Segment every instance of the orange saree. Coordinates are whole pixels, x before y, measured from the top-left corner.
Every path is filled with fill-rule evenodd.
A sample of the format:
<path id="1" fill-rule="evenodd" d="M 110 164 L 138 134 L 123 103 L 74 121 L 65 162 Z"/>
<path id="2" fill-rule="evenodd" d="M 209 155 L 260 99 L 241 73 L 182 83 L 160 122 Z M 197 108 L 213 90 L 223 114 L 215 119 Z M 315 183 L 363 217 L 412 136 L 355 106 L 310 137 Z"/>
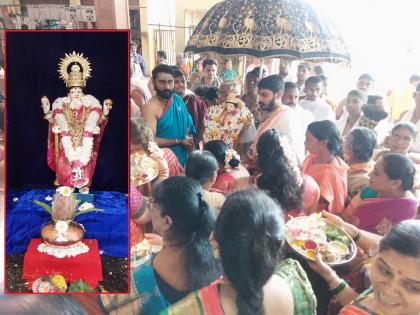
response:
<path id="1" fill-rule="evenodd" d="M 328 203 L 328 211 L 334 213 L 340 213 L 343 211 L 347 194 L 347 172 L 348 166 L 342 159 L 336 156 L 339 165 L 331 164 L 313 164 L 316 155 L 311 154 L 303 162 L 302 172 L 312 177 L 319 185 L 321 197 L 325 199 Z M 321 211 L 325 209 L 317 209 Z"/>

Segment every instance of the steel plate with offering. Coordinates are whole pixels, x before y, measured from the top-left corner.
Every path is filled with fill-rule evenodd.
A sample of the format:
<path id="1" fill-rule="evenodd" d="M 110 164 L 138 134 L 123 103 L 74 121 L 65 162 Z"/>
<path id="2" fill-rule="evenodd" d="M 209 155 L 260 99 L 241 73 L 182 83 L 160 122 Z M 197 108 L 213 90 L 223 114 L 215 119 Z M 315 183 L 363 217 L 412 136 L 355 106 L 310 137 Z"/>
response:
<path id="1" fill-rule="evenodd" d="M 335 225 L 328 222 L 317 213 L 307 216 L 303 216 L 294 218 L 287 222 L 285 227 L 286 241 L 292 250 L 307 260 L 314 261 L 319 252 L 323 261 L 331 266 L 335 266 L 345 264 L 351 261 L 355 256 L 357 251 L 356 246 L 352 238 L 344 231 Z"/>
<path id="2" fill-rule="evenodd" d="M 147 240 L 145 238 L 144 240 L 136 245 L 131 247 L 131 267 L 135 267 L 143 263 L 148 260 L 150 256 L 157 253 L 161 250 L 162 246 L 160 245 L 153 245 L 149 244 Z"/>
<path id="3" fill-rule="evenodd" d="M 151 181 L 157 177 L 159 173 L 159 168 L 157 163 L 151 158 L 145 154 L 140 153 L 136 152 L 131 154 L 130 159 L 130 171 L 131 183 L 137 186 L 142 185 Z"/>

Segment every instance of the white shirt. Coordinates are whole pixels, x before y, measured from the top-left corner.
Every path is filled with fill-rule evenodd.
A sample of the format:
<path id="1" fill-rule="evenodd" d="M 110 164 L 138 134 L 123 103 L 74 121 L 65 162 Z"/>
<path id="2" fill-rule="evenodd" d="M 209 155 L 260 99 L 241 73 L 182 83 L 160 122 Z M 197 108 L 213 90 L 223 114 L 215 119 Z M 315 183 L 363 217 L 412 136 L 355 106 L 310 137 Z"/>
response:
<path id="1" fill-rule="evenodd" d="M 387 119 L 382 119 L 376 126 L 373 130 L 376 133 L 378 146 L 379 145 L 384 141 L 385 137 L 389 135 L 389 133 L 392 128 L 393 124 L 388 121 Z M 339 131 L 341 136 L 343 136 L 343 132 L 346 126 L 349 116 L 348 111 L 344 112 L 340 119 L 335 121 L 335 123 Z M 350 131 L 358 127 L 359 127 L 359 125 L 360 117 L 354 124 L 351 129 Z"/>
<path id="2" fill-rule="evenodd" d="M 304 123 L 300 115 L 302 113 L 294 108 L 285 105 L 281 105 L 283 110 L 278 120 L 277 120 L 269 127 L 276 129 L 281 133 L 287 137 L 299 160 L 301 163 L 304 159 L 305 155 L 305 151 L 304 144 L 305 138 L 306 128 L 304 129 L 301 127 Z"/>
<path id="3" fill-rule="evenodd" d="M 420 120 L 418 120 L 416 124 L 417 130 L 418 132 L 411 150 L 412 152 L 416 152 L 420 153 Z M 411 122 L 414 112 L 414 109 L 411 109 L 404 114 L 400 121 L 403 122 Z"/>
<path id="4" fill-rule="evenodd" d="M 314 121 L 328 120 L 335 121 L 335 115 L 331 108 L 326 102 L 321 99 L 317 99 L 316 101 L 304 100 L 303 100 L 298 104 L 303 107 L 302 108 L 312 112 L 312 113 L 314 117 Z"/>
<path id="5" fill-rule="evenodd" d="M 308 125 L 314 121 L 314 116 L 312 112 L 303 108 L 301 105 L 297 104 L 294 108 L 298 116 L 301 121 L 301 125 L 303 130 L 305 134 L 308 126 Z"/>

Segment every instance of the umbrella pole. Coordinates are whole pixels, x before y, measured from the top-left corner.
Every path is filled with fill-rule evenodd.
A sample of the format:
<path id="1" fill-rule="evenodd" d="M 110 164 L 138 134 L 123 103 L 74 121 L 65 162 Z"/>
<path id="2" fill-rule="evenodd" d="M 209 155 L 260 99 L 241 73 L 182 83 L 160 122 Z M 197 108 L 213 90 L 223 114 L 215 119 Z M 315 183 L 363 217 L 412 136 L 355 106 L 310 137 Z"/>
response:
<path id="1" fill-rule="evenodd" d="M 263 75 L 263 70 L 264 60 L 262 59 L 260 59 L 260 63 L 259 76 L 259 80 L 261 80 Z"/>
<path id="2" fill-rule="evenodd" d="M 242 58 L 242 67 L 243 71 L 242 78 L 243 76 L 242 81 L 242 85 L 244 89 L 242 90 L 245 90 L 246 76 L 247 75 L 246 71 L 247 67 L 246 68 L 247 61 L 246 63 L 247 58 L 248 57 L 244 56 Z"/>

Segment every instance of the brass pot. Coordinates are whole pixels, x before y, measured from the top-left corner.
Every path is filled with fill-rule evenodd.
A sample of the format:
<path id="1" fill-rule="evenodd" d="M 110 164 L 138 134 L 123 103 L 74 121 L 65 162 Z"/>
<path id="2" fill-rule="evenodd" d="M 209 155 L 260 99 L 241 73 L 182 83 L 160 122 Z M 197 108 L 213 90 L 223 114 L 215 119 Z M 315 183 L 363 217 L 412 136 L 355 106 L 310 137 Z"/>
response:
<path id="1" fill-rule="evenodd" d="M 82 225 L 78 223 L 71 220 L 63 221 L 57 221 L 55 220 L 44 226 L 41 230 L 41 236 L 45 243 L 56 246 L 68 246 L 76 243 L 80 241 L 84 238 L 84 233 L 85 231 Z M 57 225 L 58 224 L 59 228 L 57 231 Z"/>

